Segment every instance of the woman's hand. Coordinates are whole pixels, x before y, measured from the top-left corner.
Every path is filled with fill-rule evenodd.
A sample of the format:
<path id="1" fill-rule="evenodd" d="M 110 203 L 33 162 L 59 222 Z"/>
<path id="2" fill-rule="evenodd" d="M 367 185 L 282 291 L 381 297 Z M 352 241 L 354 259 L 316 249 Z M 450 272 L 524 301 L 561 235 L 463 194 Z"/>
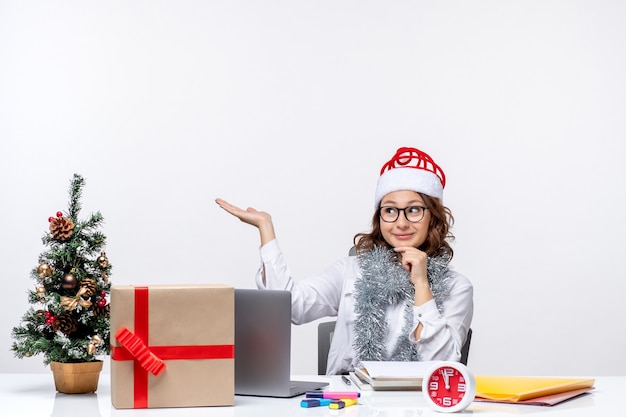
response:
<path id="1" fill-rule="evenodd" d="M 250 207 L 245 210 L 233 205 L 222 199 L 218 198 L 215 201 L 220 207 L 229 213 L 238 218 L 243 222 L 247 223 L 254 226 L 258 228 L 262 226 L 266 222 L 272 223 L 271 217 L 268 213 L 259 211 L 251 207 Z"/>
<path id="2" fill-rule="evenodd" d="M 401 255 L 401 265 L 409 272 L 411 282 L 415 288 L 415 294 L 414 305 L 418 306 L 430 301 L 433 297 L 428 280 L 427 273 L 427 257 L 426 253 L 413 247 L 398 247 L 394 250 Z"/>
<path id="3" fill-rule="evenodd" d="M 410 278 L 413 285 L 419 285 L 424 284 L 428 285 L 427 272 L 427 257 L 426 253 L 413 247 L 396 247 L 395 251 L 400 254 L 402 266 L 410 273 Z"/>
<path id="4" fill-rule="evenodd" d="M 275 235 L 272 218 L 269 213 L 257 210 L 251 207 L 250 207 L 245 210 L 233 205 L 222 199 L 218 198 L 215 201 L 220 207 L 243 222 L 249 224 L 258 228 L 261 238 L 261 246 L 275 239 Z"/>

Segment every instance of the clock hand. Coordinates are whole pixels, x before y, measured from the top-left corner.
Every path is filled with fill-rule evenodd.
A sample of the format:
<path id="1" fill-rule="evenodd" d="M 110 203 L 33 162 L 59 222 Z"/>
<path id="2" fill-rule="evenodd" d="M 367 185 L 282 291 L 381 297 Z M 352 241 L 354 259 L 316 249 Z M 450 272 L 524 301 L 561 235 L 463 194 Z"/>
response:
<path id="1" fill-rule="evenodd" d="M 449 390 L 450 388 L 449 380 L 449 376 L 446 370 L 447 369 L 442 369 L 441 372 L 445 382 L 445 388 Z"/>

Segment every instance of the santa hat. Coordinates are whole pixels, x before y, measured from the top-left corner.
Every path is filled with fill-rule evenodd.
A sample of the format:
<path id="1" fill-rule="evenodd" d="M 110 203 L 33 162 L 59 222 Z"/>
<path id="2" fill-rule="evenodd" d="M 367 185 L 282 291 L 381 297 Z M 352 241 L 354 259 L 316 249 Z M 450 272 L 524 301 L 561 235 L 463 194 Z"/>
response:
<path id="1" fill-rule="evenodd" d="M 413 148 L 404 147 L 398 149 L 394 157 L 385 164 L 381 169 L 375 193 L 375 207 L 378 208 L 380 202 L 385 195 L 392 192 L 405 190 L 418 192 L 433 197 L 443 200 L 443 191 L 446 181 L 444 172 L 434 161 L 429 155 L 417 149 Z"/>

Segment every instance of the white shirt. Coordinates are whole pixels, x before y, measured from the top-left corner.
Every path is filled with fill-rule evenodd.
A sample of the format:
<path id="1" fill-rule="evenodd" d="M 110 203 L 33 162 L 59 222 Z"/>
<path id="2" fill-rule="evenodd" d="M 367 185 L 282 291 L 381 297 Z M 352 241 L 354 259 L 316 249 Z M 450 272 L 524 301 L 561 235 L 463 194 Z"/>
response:
<path id="1" fill-rule="evenodd" d="M 273 240 L 260 248 L 262 265 L 257 274 L 256 281 L 258 288 L 288 290 L 292 293 L 292 323 L 301 324 L 329 316 L 336 316 L 337 320 L 328 358 L 327 374 L 335 374 L 352 370 L 359 365 L 353 345 L 356 314 L 354 307 L 354 283 L 361 274 L 357 256 L 350 256 L 337 261 L 321 274 L 302 280 L 294 280 L 285 262 L 277 240 Z M 451 271 L 450 292 L 448 296 L 443 302 L 443 314 L 440 314 L 435 302 L 431 300 L 420 306 L 413 306 L 414 325 L 407 337 L 417 346 L 418 354 L 421 360 L 459 360 L 461 356 L 461 349 L 471 324 L 473 313 L 473 288 L 471 282 L 461 274 Z M 404 325 L 404 306 L 389 306 L 386 312 L 389 332 L 385 342 L 387 354 L 393 351 Z M 414 331 L 420 322 L 423 326 L 420 339 L 415 341 Z M 265 272 L 265 286 L 263 282 L 263 268 Z"/>

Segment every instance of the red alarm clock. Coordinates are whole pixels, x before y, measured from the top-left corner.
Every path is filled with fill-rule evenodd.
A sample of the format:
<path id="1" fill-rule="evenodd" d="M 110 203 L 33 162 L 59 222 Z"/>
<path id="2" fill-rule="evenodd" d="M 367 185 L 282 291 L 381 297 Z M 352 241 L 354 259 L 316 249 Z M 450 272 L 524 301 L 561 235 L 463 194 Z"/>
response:
<path id="1" fill-rule="evenodd" d="M 464 410 L 474 400 L 476 392 L 476 384 L 474 376 L 466 366 L 458 362 L 446 361 L 437 362 L 425 373 L 422 384 L 422 390 L 424 397 L 429 405 L 439 412 L 455 412 Z"/>

